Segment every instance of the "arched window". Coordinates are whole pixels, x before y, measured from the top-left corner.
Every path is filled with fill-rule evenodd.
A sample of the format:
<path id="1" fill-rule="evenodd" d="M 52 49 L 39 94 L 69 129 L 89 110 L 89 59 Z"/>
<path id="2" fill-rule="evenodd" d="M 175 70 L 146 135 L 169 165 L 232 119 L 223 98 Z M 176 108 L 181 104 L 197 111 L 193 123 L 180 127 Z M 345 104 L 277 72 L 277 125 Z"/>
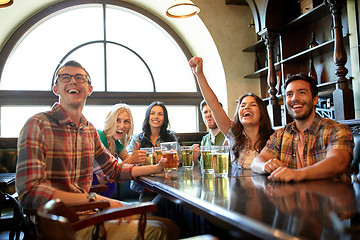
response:
<path id="1" fill-rule="evenodd" d="M 135 121 L 135 132 L 139 132 L 144 118 L 146 106 L 155 100 L 163 101 L 169 110 L 170 122 L 173 130 L 177 132 L 199 131 L 198 104 L 202 98 L 187 62 L 191 55 L 181 38 L 164 22 L 155 16 L 141 8 L 130 3 L 119 1 L 88 1 L 84 3 L 73 3 L 73 1 L 63 1 L 41 11 L 25 22 L 10 38 L 5 45 L 0 55 L 0 94 L 3 100 L 0 104 L 1 136 L 16 136 L 26 119 L 38 111 L 42 111 L 44 106 L 51 106 L 57 99 L 51 92 L 52 82 L 52 77 L 59 65 L 69 60 L 75 60 L 81 63 L 91 75 L 94 92 L 87 102 L 84 112 L 85 116 L 98 128 L 102 128 L 102 123 L 109 107 L 118 102 L 124 102 L 132 106 Z M 12 120 L 17 118 L 19 126 L 14 126 L 17 122 Z"/>

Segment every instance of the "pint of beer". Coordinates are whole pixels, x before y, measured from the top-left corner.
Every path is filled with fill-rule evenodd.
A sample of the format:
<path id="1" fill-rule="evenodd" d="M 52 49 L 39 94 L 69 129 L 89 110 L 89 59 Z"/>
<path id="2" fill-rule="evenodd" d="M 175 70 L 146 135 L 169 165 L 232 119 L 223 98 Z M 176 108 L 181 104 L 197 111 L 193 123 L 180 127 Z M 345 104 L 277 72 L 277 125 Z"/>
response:
<path id="1" fill-rule="evenodd" d="M 146 151 L 146 160 L 142 163 L 143 167 L 145 165 L 153 165 L 154 152 L 154 148 L 140 148 L 140 150 Z"/>
<path id="2" fill-rule="evenodd" d="M 183 168 L 192 168 L 192 163 L 193 153 L 192 146 L 182 146 L 181 148 L 182 164 Z"/>
<path id="3" fill-rule="evenodd" d="M 172 150 L 168 151 L 162 151 L 162 157 L 167 159 L 168 160 L 164 163 L 164 167 L 166 171 L 168 171 L 177 170 L 178 162 L 178 155 L 176 151 L 171 151 Z"/>
<path id="4" fill-rule="evenodd" d="M 160 144 L 162 155 L 162 157 L 167 159 L 167 160 L 164 164 L 165 171 L 172 171 L 177 170 L 177 168 L 179 164 L 179 159 L 177 151 L 178 142 L 165 142 Z"/>
<path id="5" fill-rule="evenodd" d="M 229 147 L 227 146 L 211 146 L 211 155 L 210 153 L 213 162 L 214 170 L 215 175 L 219 177 L 223 177 L 228 176 L 228 172 L 229 154 Z"/>
<path id="6" fill-rule="evenodd" d="M 202 146 L 200 147 L 201 157 L 201 165 L 203 173 L 211 173 L 214 171 L 212 158 L 211 157 L 211 147 L 209 146 Z"/>

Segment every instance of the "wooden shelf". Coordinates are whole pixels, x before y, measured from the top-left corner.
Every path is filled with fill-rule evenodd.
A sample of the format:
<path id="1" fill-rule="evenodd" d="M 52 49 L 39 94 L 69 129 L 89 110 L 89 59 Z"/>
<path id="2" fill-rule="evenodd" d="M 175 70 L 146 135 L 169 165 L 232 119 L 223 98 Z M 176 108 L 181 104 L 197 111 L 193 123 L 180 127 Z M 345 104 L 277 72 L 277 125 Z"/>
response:
<path id="1" fill-rule="evenodd" d="M 245 1 L 247 0 L 225 0 L 225 4 L 228 5 L 237 5 L 248 6 L 247 2 Z"/>
<path id="2" fill-rule="evenodd" d="M 333 52 L 334 46 L 334 39 L 331 40 L 323 43 L 322 43 L 315 47 L 296 54 L 284 59 L 279 62 L 275 63 L 275 69 L 277 72 L 280 68 L 280 64 L 288 63 L 287 64 L 302 62 L 307 60 L 312 57 L 315 57 L 323 55 L 323 54 Z M 258 78 L 262 76 L 266 76 L 268 70 L 268 66 L 257 71 L 245 76 L 245 78 Z M 348 42 L 349 35 L 347 35 L 343 37 L 344 43 L 346 46 Z"/>
<path id="3" fill-rule="evenodd" d="M 328 97 L 332 98 L 332 94 L 333 92 L 336 88 L 336 82 L 326 82 L 328 83 L 323 83 L 316 86 L 318 86 L 319 94 L 318 92 L 319 97 L 330 98 Z"/>
<path id="4" fill-rule="evenodd" d="M 262 76 L 266 76 L 268 72 L 268 67 L 264 67 L 266 68 L 263 68 L 257 71 L 245 76 L 244 78 L 258 78 Z M 275 71 L 279 71 L 280 69 L 280 62 L 278 62 L 274 64 L 275 68 Z"/>
<path id="5" fill-rule="evenodd" d="M 280 68 L 280 64 L 288 64 L 302 62 L 307 60 L 312 57 L 317 57 L 323 55 L 323 54 L 333 52 L 334 46 L 334 39 L 331 40 L 323 43 L 322 43 L 315 47 L 298 53 L 282 60 L 279 62 L 275 63 L 275 69 L 277 72 Z M 258 78 L 262 76 L 266 76 L 267 75 L 268 67 L 266 67 L 245 76 L 245 78 Z M 346 46 L 348 42 L 349 35 L 347 35 L 343 37 L 344 43 Z"/>
<path id="6" fill-rule="evenodd" d="M 266 47 L 263 40 L 262 39 L 258 41 L 252 45 L 243 50 L 243 52 L 255 52 L 265 49 Z"/>
<path id="7" fill-rule="evenodd" d="M 306 27 L 307 25 L 324 17 L 330 14 L 330 10 L 328 6 L 325 5 L 325 3 L 321 3 L 321 4 L 306 13 L 301 15 L 287 24 L 282 28 L 282 31 L 288 31 L 302 27 Z"/>
<path id="8" fill-rule="evenodd" d="M 329 40 L 329 41 L 322 43 L 317 46 L 298 53 L 282 60 L 280 63 L 296 63 L 305 61 L 312 57 L 315 57 L 323 55 L 323 54 L 333 52 L 334 48 L 334 39 Z M 347 35 L 343 37 L 344 43 L 346 46 L 348 41 L 349 35 Z"/>
<path id="9" fill-rule="evenodd" d="M 264 67 L 266 68 L 263 68 L 257 71 L 245 76 L 244 78 L 258 78 L 262 76 L 266 76 L 268 71 L 268 67 Z"/>
<path id="10" fill-rule="evenodd" d="M 281 63 L 294 63 L 301 62 L 305 60 L 307 60 L 311 57 L 316 57 L 321 55 L 325 53 L 333 51 L 334 45 L 334 41 L 332 38 L 332 40 L 322 43 L 317 46 L 298 53 L 282 60 Z"/>
<path id="11" fill-rule="evenodd" d="M 332 96 L 337 86 L 336 81 L 337 77 L 333 78 L 336 67 L 332 65 L 335 48 L 343 65 L 347 63 L 344 57 L 347 53 L 343 51 L 343 47 L 349 52 L 349 36 L 348 23 L 344 22 L 348 16 L 346 10 L 342 11 L 341 17 L 334 17 L 330 9 L 330 7 L 337 11 L 344 7 L 340 0 L 333 1 L 313 0 L 314 8 L 300 16 L 299 7 L 302 7 L 299 1 L 280 0 L 278 1 L 265 1 L 259 5 L 264 8 L 267 8 L 266 15 L 260 16 L 265 19 L 271 19 L 274 21 L 269 21 L 258 34 L 264 37 L 274 37 L 274 41 L 269 41 L 270 49 L 274 50 L 272 54 L 275 62 L 263 60 L 267 57 L 266 46 L 263 40 L 260 40 L 243 50 L 243 52 L 255 52 L 262 63 L 270 62 L 274 64 L 275 74 L 285 78 L 289 74 L 294 74 L 300 72 L 307 72 L 309 65 L 309 59 L 314 58 L 314 60 L 323 63 L 321 75 L 333 81 L 318 85 L 319 91 L 319 97 L 326 99 L 332 99 L 334 106 L 339 106 L 343 109 L 345 105 L 341 102 L 351 103 L 351 97 L 343 96 L 347 99 L 334 99 L 338 96 Z M 270 99 L 266 91 L 269 89 L 268 82 L 269 67 L 264 67 L 247 75 L 244 78 L 260 78 L 261 92 L 264 102 L 269 103 Z M 309 39 L 308 38 L 312 32 L 320 33 L 320 38 L 318 38 L 319 45 L 312 48 L 308 48 Z M 276 124 L 281 124 L 277 121 L 280 113 L 277 111 L 272 113 L 272 120 L 276 119 Z M 343 31 L 333 31 L 333 24 L 343 26 Z M 284 110 L 281 114 L 282 122 L 286 122 L 289 120 Z M 282 91 L 283 95 L 277 95 L 278 101 L 284 104 L 285 95 Z M 349 118 L 353 118 L 352 112 L 344 109 L 343 113 Z M 343 33 L 342 41 L 337 42 L 341 36 L 341 32 Z M 277 58 L 278 54 L 279 49 L 281 59 Z M 349 79 L 349 86 L 353 82 Z M 342 109 L 335 108 L 340 112 Z M 339 90 L 343 90 L 341 85 Z M 278 4 L 282 6 L 277 8 Z M 336 38 L 332 35 L 337 35 Z"/>

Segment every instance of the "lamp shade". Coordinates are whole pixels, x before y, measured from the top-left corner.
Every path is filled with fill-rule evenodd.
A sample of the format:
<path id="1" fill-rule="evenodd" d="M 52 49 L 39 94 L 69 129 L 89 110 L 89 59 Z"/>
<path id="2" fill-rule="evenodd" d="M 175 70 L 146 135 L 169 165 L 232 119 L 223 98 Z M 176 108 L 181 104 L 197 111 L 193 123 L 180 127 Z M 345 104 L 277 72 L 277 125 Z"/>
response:
<path id="1" fill-rule="evenodd" d="M 188 0 L 175 0 L 173 4 L 167 9 L 166 14 L 168 16 L 174 18 L 184 18 L 188 17 L 193 16 L 200 12 L 200 9 L 192 2 Z"/>
<path id="2" fill-rule="evenodd" d="M 0 8 L 9 6 L 13 4 L 13 0 L 0 0 Z"/>

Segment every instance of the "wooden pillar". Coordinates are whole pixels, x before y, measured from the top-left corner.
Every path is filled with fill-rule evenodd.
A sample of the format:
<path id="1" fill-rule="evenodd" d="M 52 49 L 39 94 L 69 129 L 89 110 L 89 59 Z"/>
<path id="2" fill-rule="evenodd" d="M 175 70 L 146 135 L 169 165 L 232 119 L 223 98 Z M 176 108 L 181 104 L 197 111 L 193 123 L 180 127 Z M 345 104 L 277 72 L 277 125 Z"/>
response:
<path id="1" fill-rule="evenodd" d="M 274 48 L 275 40 L 277 36 L 277 34 L 273 33 L 267 31 L 267 29 L 265 29 L 259 33 L 261 37 L 262 37 L 267 48 L 268 62 L 267 85 L 268 83 L 269 89 L 269 97 L 270 95 L 269 102 L 267 108 L 269 115 L 272 120 L 273 124 L 273 126 L 282 126 L 281 113 L 281 108 L 278 102 L 278 99 L 276 95 L 277 91 L 276 87 L 277 81 L 274 63 Z"/>
<path id="2" fill-rule="evenodd" d="M 334 29 L 334 60 L 336 67 L 335 75 L 337 76 L 336 87 L 333 93 L 334 111 L 336 121 L 337 120 L 355 119 L 354 100 L 353 90 L 349 88 L 349 81 L 346 77 L 348 70 L 345 66 L 347 60 L 347 56 L 343 41 L 342 25 L 341 14 L 342 8 L 346 1 L 342 0 L 327 0 L 328 5 L 329 5 L 333 23 Z"/>

